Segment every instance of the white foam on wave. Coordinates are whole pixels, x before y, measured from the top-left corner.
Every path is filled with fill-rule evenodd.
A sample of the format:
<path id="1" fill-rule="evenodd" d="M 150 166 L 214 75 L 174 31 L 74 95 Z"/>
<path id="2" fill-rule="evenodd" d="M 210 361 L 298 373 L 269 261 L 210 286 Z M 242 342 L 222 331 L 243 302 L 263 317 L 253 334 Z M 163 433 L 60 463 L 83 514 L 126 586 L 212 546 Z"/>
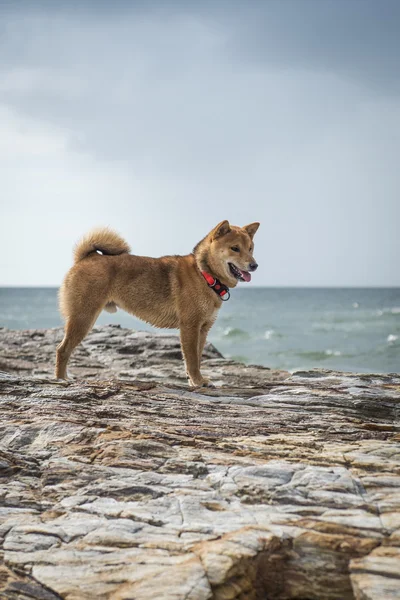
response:
<path id="1" fill-rule="evenodd" d="M 352 304 L 353 308 L 357 309 L 355 308 L 359 308 L 359 304 L 358 302 L 355 302 Z"/>
<path id="2" fill-rule="evenodd" d="M 246 338 L 250 337 L 250 334 L 246 332 L 246 331 L 239 328 L 232 327 L 228 327 L 223 330 L 222 336 L 230 338 Z"/>
<path id="3" fill-rule="evenodd" d="M 400 314 L 400 307 L 398 307 L 394 306 L 396 307 L 384 308 L 382 309 L 382 313 L 385 314 L 389 314 L 396 315 Z"/>
<path id="4" fill-rule="evenodd" d="M 328 322 L 324 321 L 316 322 L 312 323 L 312 328 L 314 331 L 331 332 L 336 331 L 348 333 L 356 332 L 366 329 L 366 324 L 358 319 L 357 321 L 337 322 Z"/>
<path id="5" fill-rule="evenodd" d="M 341 356 L 341 352 L 337 350 L 335 350 L 328 349 L 324 351 L 327 356 Z"/>
<path id="6" fill-rule="evenodd" d="M 274 330 L 266 330 L 265 334 L 264 335 L 265 339 L 269 340 L 274 334 L 275 333 Z"/>
<path id="7" fill-rule="evenodd" d="M 394 334 L 389 334 L 387 338 L 387 342 L 390 344 L 392 344 L 396 341 L 397 341 L 399 336 L 398 336 Z"/>

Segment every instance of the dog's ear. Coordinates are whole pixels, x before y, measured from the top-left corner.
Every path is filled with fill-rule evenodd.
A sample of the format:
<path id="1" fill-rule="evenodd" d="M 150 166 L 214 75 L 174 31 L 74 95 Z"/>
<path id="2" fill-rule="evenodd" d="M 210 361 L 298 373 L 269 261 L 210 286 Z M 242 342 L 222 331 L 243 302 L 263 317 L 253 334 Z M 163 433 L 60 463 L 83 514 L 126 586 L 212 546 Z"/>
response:
<path id="1" fill-rule="evenodd" d="M 258 229 L 260 225 L 259 221 L 254 223 L 252 223 L 243 227 L 243 229 L 247 232 L 251 239 L 253 239 L 254 236 Z"/>
<path id="2" fill-rule="evenodd" d="M 221 237 L 231 231 L 230 225 L 228 221 L 226 220 L 225 220 L 220 223 L 213 229 L 212 234 L 213 239 L 215 239 Z"/>

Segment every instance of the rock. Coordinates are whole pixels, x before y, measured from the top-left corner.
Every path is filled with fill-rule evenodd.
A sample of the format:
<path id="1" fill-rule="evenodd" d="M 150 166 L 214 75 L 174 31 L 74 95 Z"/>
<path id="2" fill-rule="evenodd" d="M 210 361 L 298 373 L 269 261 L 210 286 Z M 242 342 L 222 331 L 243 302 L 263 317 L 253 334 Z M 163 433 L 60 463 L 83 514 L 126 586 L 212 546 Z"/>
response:
<path id="1" fill-rule="evenodd" d="M 106 327 L 94 329 L 73 356 L 70 371 L 77 378 L 67 382 L 53 380 L 54 350 L 62 335 L 61 330 L 35 331 L 0 330 L 0 599 L 105 599 L 166 600 L 241 599 L 389 600 L 400 598 L 400 376 L 339 373 L 321 370 L 291 374 L 225 360 L 210 344 L 204 354 L 204 374 L 220 384 L 216 389 L 188 389 L 177 338 Z"/>
<path id="2" fill-rule="evenodd" d="M 400 547 L 388 547 L 382 546 L 375 549 L 368 555 L 360 559 L 351 560 L 352 581 L 356 600 L 368 600 L 380 597 L 383 598 L 400 598 Z"/>

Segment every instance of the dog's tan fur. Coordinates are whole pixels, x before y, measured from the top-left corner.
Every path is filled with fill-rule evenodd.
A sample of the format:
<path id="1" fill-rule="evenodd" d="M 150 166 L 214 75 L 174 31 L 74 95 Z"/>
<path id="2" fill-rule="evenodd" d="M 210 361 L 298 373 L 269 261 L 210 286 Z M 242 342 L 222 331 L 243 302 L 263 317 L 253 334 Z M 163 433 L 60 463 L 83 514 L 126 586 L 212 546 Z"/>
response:
<path id="1" fill-rule="evenodd" d="M 106 228 L 94 230 L 84 237 L 75 247 L 74 256 L 75 263 L 66 276 L 60 290 L 60 309 L 66 321 L 64 338 L 57 349 L 56 362 L 56 378 L 66 378 L 66 367 L 72 351 L 85 338 L 103 309 L 114 312 L 117 306 L 154 326 L 162 328 L 179 328 L 183 354 L 190 384 L 194 386 L 208 385 L 209 381 L 202 377 L 200 370 L 201 357 L 208 332 L 214 322 L 223 300 L 208 286 L 200 271 L 206 271 L 230 288 L 235 287 L 237 283 L 228 266 L 229 261 L 246 272 L 254 261 L 253 254 L 253 238 L 260 224 L 253 223 L 242 228 L 230 225 L 228 221 L 222 221 L 198 244 L 190 255 L 182 256 L 168 256 L 154 258 L 131 255 L 129 246 L 118 234 Z M 232 247 L 239 248 L 240 252 L 233 252 Z"/>

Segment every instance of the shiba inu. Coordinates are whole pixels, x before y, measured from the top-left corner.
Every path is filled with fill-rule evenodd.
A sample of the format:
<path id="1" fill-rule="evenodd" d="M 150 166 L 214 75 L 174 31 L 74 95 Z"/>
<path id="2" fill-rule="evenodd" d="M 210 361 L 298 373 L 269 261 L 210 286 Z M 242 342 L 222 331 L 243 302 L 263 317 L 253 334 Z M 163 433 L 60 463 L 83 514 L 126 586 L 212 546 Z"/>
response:
<path id="1" fill-rule="evenodd" d="M 231 225 L 225 219 L 196 245 L 190 254 L 183 256 L 165 256 L 158 258 L 143 257 L 130 254 L 130 247 L 118 234 L 107 228 L 97 229 L 90 232 L 76 245 L 74 253 L 74 264 L 65 277 L 59 293 L 60 309 L 66 321 L 64 338 L 56 350 L 56 378 L 66 378 L 67 363 L 73 350 L 84 338 L 90 330 L 103 309 L 113 312 L 119 307 L 158 328 L 179 328 L 182 351 L 190 386 L 207 386 L 212 384 L 201 375 L 200 367 L 201 359 L 208 332 L 213 324 L 223 301 L 229 298 L 229 288 L 235 287 L 239 281 L 250 282 L 252 272 L 258 267 L 253 255 L 254 247 L 253 238 L 259 226 L 257 222 L 241 227 Z"/>

